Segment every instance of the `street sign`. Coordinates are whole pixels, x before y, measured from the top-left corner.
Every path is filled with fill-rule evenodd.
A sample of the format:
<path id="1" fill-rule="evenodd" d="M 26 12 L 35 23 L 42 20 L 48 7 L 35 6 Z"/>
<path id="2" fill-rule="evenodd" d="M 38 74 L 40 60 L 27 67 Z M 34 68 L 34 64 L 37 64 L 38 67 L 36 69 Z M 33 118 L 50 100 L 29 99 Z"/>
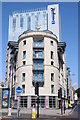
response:
<path id="1" fill-rule="evenodd" d="M 16 91 L 18 95 L 21 94 L 22 90 L 22 89 L 19 85 L 16 89 Z"/>

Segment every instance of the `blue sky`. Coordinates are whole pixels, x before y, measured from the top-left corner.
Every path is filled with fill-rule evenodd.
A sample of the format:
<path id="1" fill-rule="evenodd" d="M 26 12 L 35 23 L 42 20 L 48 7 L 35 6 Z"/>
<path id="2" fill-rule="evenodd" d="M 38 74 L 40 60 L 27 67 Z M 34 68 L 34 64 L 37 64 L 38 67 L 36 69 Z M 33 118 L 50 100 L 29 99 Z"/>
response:
<path id="1" fill-rule="evenodd" d="M 73 3 L 75 2 L 71 3 L 62 2 L 58 4 L 61 6 L 60 7 L 61 21 L 61 41 L 62 41 L 66 42 L 67 46 L 66 47 L 66 56 L 67 66 L 70 67 L 71 73 L 72 74 L 76 74 L 73 76 L 71 75 L 73 85 L 76 89 L 76 87 L 78 83 L 78 3 Z M 21 2 L 22 3 L 18 2 L 3 2 L 2 5 L 2 80 L 6 79 L 5 78 L 5 65 L 6 55 L 6 51 L 8 40 L 8 29 L 9 19 L 9 15 L 10 15 L 15 11 L 21 11 L 29 9 L 45 7 L 50 4 L 54 4 L 55 3 L 45 2 L 47 3 L 43 2 L 45 3 L 40 2 L 36 3 L 32 2 L 34 3 L 25 2 L 27 3 Z M 56 3 L 58 3 L 57 1 Z"/>

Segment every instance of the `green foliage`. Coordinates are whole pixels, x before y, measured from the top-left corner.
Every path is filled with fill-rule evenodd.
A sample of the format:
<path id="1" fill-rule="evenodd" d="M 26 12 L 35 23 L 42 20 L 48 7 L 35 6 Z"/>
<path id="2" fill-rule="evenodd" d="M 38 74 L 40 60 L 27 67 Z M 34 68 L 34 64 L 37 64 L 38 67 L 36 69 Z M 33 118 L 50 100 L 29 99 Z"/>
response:
<path id="1" fill-rule="evenodd" d="M 80 97 L 80 88 L 79 88 L 75 91 L 77 94 L 79 99 Z"/>

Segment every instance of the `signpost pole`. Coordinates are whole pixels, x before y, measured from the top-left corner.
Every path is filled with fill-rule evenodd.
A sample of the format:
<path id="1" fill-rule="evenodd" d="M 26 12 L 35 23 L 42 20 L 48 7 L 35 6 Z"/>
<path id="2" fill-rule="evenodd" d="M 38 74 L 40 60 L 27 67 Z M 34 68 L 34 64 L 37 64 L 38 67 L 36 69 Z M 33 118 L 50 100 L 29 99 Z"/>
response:
<path id="1" fill-rule="evenodd" d="M 20 115 L 19 112 L 20 114 L 20 97 L 22 90 L 22 89 L 19 85 L 16 89 L 17 94 L 18 98 L 17 107 L 17 117 L 21 116 Z"/>
<path id="2" fill-rule="evenodd" d="M 18 96 L 18 100 L 17 107 L 17 117 L 21 116 L 20 115 L 19 112 L 20 112 L 19 108 L 20 96 Z"/>

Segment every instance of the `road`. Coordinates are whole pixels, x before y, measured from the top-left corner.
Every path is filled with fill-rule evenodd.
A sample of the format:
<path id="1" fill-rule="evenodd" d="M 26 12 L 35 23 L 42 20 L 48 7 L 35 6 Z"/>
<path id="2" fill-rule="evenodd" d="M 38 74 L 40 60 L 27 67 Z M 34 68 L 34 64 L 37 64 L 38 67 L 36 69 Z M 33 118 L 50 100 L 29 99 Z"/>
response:
<path id="1" fill-rule="evenodd" d="M 71 116 L 79 117 L 80 119 L 80 103 L 78 103 L 78 104 L 72 113 Z"/>
<path id="2" fill-rule="evenodd" d="M 46 116 L 43 115 L 39 116 L 41 117 L 36 120 L 80 120 L 80 103 L 72 110 L 71 114 L 70 114 L 66 116 L 58 116 L 60 117 L 56 116 L 55 117 L 53 116 L 48 116 L 44 115 Z M 13 117 L 8 118 L 4 118 L 1 120 L 31 120 L 31 115 L 27 116 L 27 117 L 24 115 L 23 114 L 20 118 L 16 118 L 16 115 L 12 115 L 15 117 L 11 118 Z"/>

